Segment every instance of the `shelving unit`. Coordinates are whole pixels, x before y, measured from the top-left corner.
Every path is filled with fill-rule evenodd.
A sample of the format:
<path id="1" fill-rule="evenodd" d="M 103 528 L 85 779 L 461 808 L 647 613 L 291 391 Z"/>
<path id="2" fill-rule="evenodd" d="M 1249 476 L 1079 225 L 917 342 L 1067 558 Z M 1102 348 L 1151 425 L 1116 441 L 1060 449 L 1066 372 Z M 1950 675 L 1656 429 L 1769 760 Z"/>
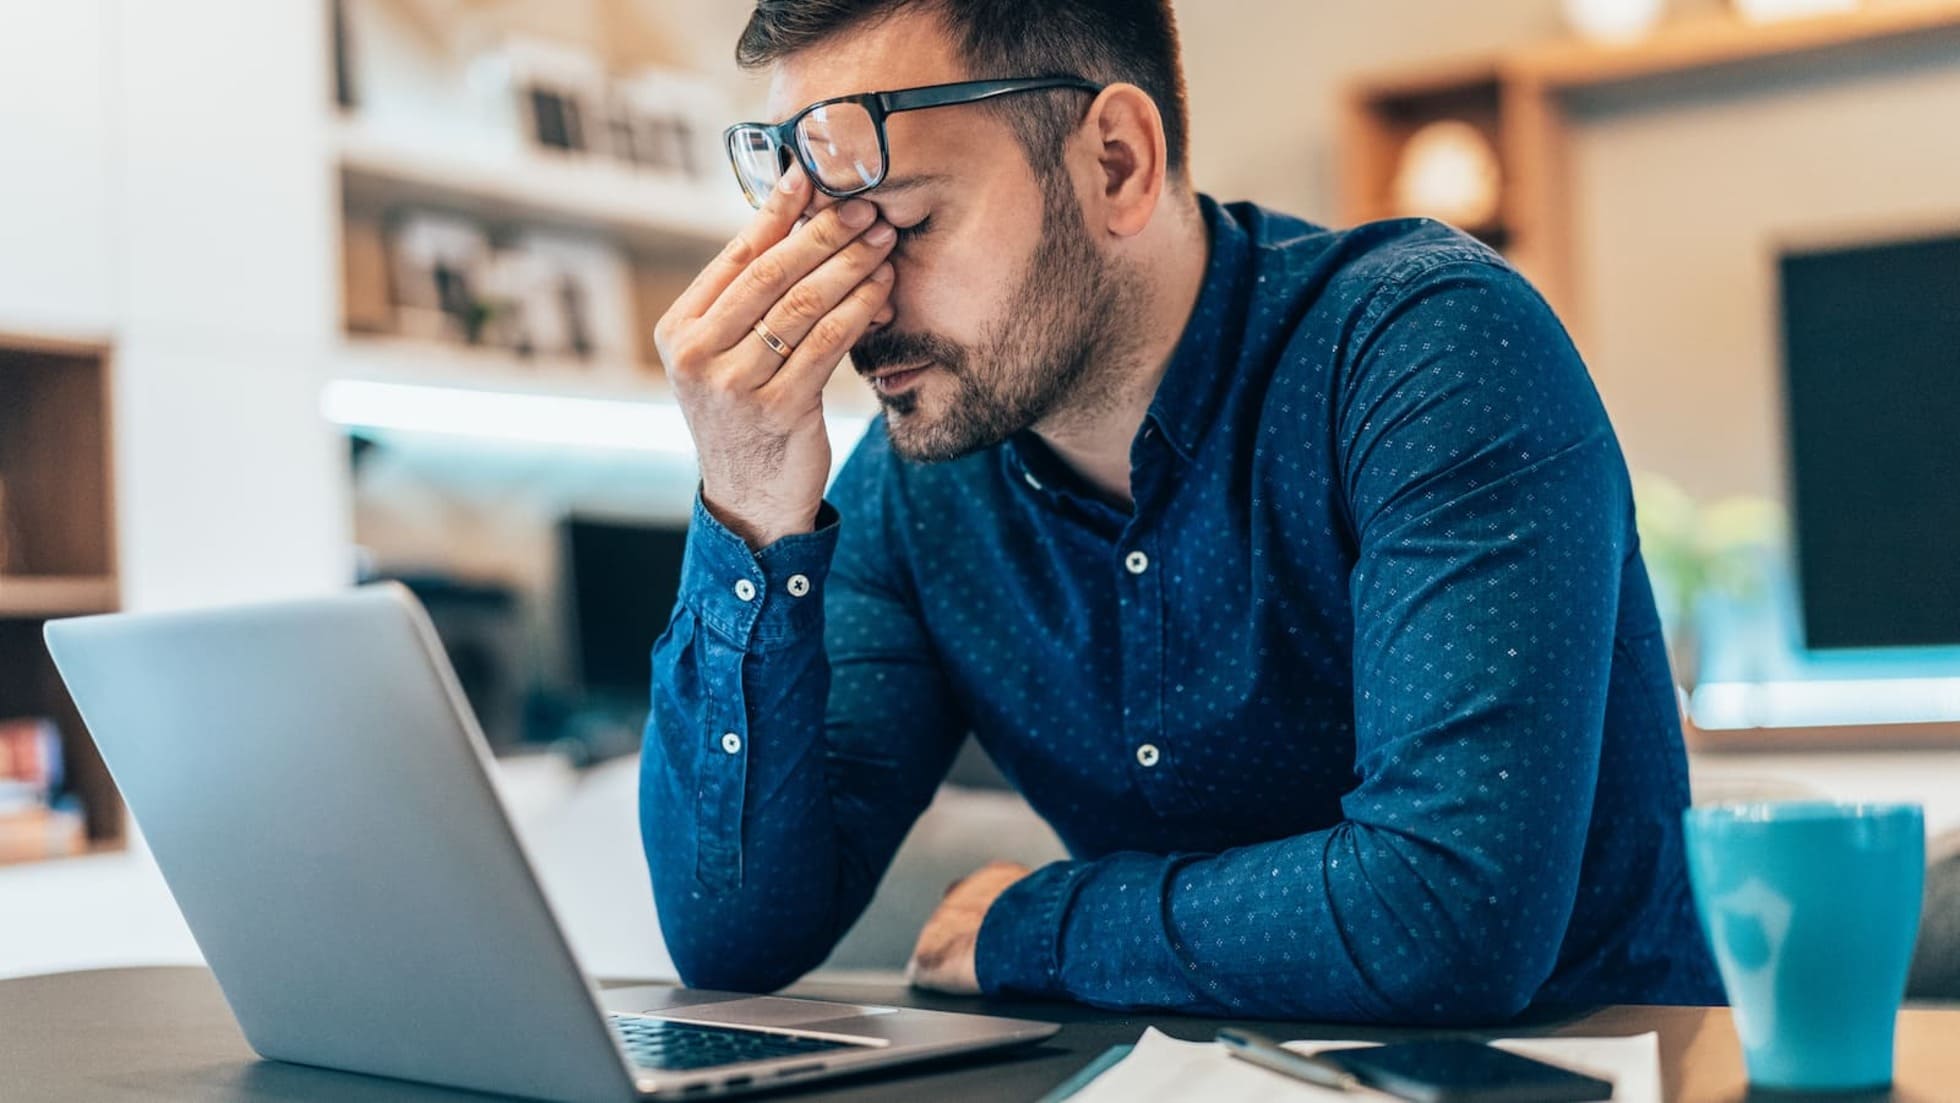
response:
<path id="1" fill-rule="evenodd" d="M 612 402 L 675 405 L 674 394 L 660 366 L 635 362 L 588 362 L 551 358 L 521 359 L 503 352 L 404 338 L 348 335 L 341 343 L 333 375 L 340 379 L 498 393 L 601 400 Z M 868 387 L 841 368 L 825 388 L 826 410 L 845 416 L 867 418 L 877 413 L 877 404 Z"/>
<path id="2" fill-rule="evenodd" d="M 344 333 L 333 374 L 340 378 L 631 402 L 671 401 L 650 337 L 654 322 L 675 294 L 752 216 L 735 189 L 683 182 L 598 157 L 519 149 L 497 156 L 423 150 L 346 113 L 334 128 L 343 218 L 343 266 L 346 279 Z M 466 216 L 496 235 L 544 228 L 607 241 L 621 249 L 631 271 L 634 357 L 523 356 L 504 350 L 391 334 L 378 301 L 387 299 L 388 266 L 381 236 L 396 217 L 415 210 Z M 372 304 L 356 316 L 356 298 Z M 364 222 L 366 242 L 353 230 Z"/>
<path id="3" fill-rule="evenodd" d="M 0 484 L 4 484 L 4 552 L 0 552 L 0 717 L 46 717 L 60 728 L 68 792 L 80 797 L 90 848 L 120 845 L 124 831 L 121 800 L 40 638 L 47 619 L 113 611 L 120 605 L 114 541 L 109 358 L 105 345 L 0 334 Z"/>
<path id="4" fill-rule="evenodd" d="M 1476 126 L 1496 148 L 1504 179 L 1501 217 L 1494 226 L 1469 228 L 1500 249 L 1540 288 L 1584 346 L 1585 320 L 1577 285 L 1569 190 L 1570 101 L 1576 93 L 1767 63 L 1794 64 L 1824 55 L 1863 49 L 1883 49 L 1933 36 L 1960 44 L 1960 2 L 1949 0 L 1865 6 L 1849 12 L 1755 24 L 1729 12 L 1676 20 L 1637 40 L 1619 45 L 1564 39 L 1488 56 L 1369 75 L 1351 85 L 1344 96 L 1342 203 L 1344 220 L 1358 222 L 1393 216 L 1392 188 L 1404 144 L 1421 124 L 1457 118 Z"/>
<path id="5" fill-rule="evenodd" d="M 717 248 L 737 233 L 751 216 L 730 178 L 725 189 L 689 184 L 609 161 L 577 155 L 551 156 L 541 152 L 513 152 L 505 156 L 475 156 L 422 149 L 370 127 L 355 117 L 342 118 L 334 131 L 344 199 L 349 205 L 375 208 L 434 207 L 490 221 L 590 232 L 613 238 L 635 249 L 653 252 Z"/>
<path id="6" fill-rule="evenodd" d="M 336 65 L 356 75 L 336 99 L 328 134 L 337 196 L 342 296 L 339 340 L 331 355 L 331 379 L 626 403 L 674 405 L 652 338 L 655 322 L 704 265 L 754 217 L 725 163 L 717 161 L 693 179 L 601 152 L 552 148 L 531 140 L 519 119 L 491 121 L 464 111 L 448 126 L 445 106 L 402 107 L 409 100 L 362 92 L 363 26 L 369 50 L 384 32 L 386 20 L 353 20 L 353 35 L 336 25 Z M 631 349 L 619 347 L 617 310 L 606 310 L 593 356 L 524 355 L 507 348 L 463 343 L 461 323 L 437 320 L 419 273 L 405 276 L 398 249 L 413 215 L 456 215 L 480 228 L 493 250 L 525 251 L 525 235 L 541 230 L 602 244 L 624 261 L 630 280 Z M 618 74 L 667 65 L 671 59 L 657 29 L 640 25 L 623 9 L 609 16 L 600 39 L 590 39 L 571 21 L 558 25 L 553 42 L 590 55 Z M 826 391 L 827 408 L 850 418 L 869 417 L 878 407 L 869 389 L 846 369 Z M 426 66 L 431 84 L 454 76 L 458 62 L 419 40 L 396 51 Z M 519 35 L 541 33 L 528 21 Z"/>
<path id="7" fill-rule="evenodd" d="M 431 386 L 631 401 L 663 401 L 672 398 L 659 366 L 627 362 L 581 361 L 555 357 L 521 358 L 503 351 L 401 337 L 348 335 L 341 343 L 334 374 L 340 378 Z"/>

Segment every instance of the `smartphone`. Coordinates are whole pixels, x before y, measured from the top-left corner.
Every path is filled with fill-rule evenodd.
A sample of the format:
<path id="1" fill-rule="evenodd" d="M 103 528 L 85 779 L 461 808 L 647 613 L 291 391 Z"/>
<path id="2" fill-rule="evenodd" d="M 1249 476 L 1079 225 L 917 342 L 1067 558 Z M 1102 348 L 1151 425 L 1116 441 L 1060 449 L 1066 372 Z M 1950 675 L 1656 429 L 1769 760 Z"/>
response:
<path id="1" fill-rule="evenodd" d="M 1474 1041 L 1462 1039 L 1434 1039 L 1368 1047 L 1323 1051 L 1318 1056 L 1343 1068 L 1370 1087 L 1416 1103 L 1578 1103 L 1608 1100 L 1614 1095 L 1611 1082 L 1580 1074 Z"/>

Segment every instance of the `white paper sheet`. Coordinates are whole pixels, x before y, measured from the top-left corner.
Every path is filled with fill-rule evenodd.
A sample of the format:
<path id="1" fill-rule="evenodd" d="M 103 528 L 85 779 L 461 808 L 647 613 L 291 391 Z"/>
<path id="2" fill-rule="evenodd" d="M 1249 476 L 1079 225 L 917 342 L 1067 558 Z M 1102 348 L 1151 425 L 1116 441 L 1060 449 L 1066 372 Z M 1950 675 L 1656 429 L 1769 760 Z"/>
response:
<path id="1" fill-rule="evenodd" d="M 1216 1042 L 1189 1042 L 1175 1039 L 1151 1027 L 1145 1031 L 1131 1054 L 1074 1096 L 1070 1103 L 1153 1103 L 1157 1101 L 1228 1100 L 1250 1103 L 1359 1103 L 1390 1098 L 1375 1092 L 1344 1093 L 1307 1084 L 1232 1057 Z M 1630 1037 L 1497 1040 L 1495 1046 L 1614 1082 L 1614 1103 L 1661 1103 L 1658 1045 L 1657 1035 L 1650 1033 Z M 1301 1040 L 1284 1043 L 1287 1048 L 1307 1052 L 1356 1044 L 1351 1042 Z"/>

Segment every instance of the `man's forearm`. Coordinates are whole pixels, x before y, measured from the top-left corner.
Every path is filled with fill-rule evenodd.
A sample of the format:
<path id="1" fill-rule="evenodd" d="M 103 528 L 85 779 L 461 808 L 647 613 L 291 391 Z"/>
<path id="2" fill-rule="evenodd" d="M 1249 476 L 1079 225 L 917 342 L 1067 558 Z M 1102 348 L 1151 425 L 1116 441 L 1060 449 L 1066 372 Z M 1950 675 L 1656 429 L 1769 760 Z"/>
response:
<path id="1" fill-rule="evenodd" d="M 654 649 L 652 710 L 643 747 L 640 810 L 643 836 L 664 935 L 681 977 L 691 985 L 760 991 L 779 987 L 816 965 L 835 944 L 840 864 L 820 745 L 830 677 L 823 649 L 822 597 L 835 531 L 781 541 L 755 556 L 697 508 L 683 584 L 682 606 Z"/>
<path id="2" fill-rule="evenodd" d="M 682 978 L 693 985 L 759 991 L 782 986 L 820 963 L 862 911 L 901 841 L 944 777 L 962 734 L 921 626 L 883 562 L 875 504 L 861 508 L 847 537 L 838 511 L 825 507 L 814 533 L 786 538 L 756 553 L 698 507 L 690 540 L 680 608 L 654 649 L 652 710 L 642 757 L 641 823 L 662 929 Z M 869 498 L 849 465 L 838 481 L 852 501 Z"/>
<path id="3" fill-rule="evenodd" d="M 1560 855 L 1562 868 L 1525 870 L 1474 858 L 1465 848 L 1346 822 L 1334 828 L 1215 855 L 1119 854 L 1091 862 L 1055 862 L 1013 885 L 995 902 L 981 928 L 976 961 L 982 990 L 1070 998 L 1098 1006 L 1332 1021 L 1468 1024 L 1502 1022 L 1522 1010 L 1552 971 L 1561 931 L 1576 891 L 1579 854 Z"/>

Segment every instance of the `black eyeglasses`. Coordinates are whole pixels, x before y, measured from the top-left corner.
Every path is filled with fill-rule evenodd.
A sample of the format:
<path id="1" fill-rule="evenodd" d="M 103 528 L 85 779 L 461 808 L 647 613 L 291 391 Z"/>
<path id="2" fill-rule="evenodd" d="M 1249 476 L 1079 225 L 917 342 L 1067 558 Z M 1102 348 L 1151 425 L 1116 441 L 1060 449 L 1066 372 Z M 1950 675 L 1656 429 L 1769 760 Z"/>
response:
<path id="1" fill-rule="evenodd" d="M 900 112 L 978 102 L 1007 94 L 1061 88 L 1099 93 L 1103 86 L 1079 77 L 1051 77 L 970 81 L 839 97 L 810 104 L 782 124 L 738 123 L 724 131 L 724 144 L 747 199 L 759 209 L 790 166 L 792 155 L 822 192 L 837 199 L 868 191 L 884 181 L 889 160 L 885 118 Z"/>

